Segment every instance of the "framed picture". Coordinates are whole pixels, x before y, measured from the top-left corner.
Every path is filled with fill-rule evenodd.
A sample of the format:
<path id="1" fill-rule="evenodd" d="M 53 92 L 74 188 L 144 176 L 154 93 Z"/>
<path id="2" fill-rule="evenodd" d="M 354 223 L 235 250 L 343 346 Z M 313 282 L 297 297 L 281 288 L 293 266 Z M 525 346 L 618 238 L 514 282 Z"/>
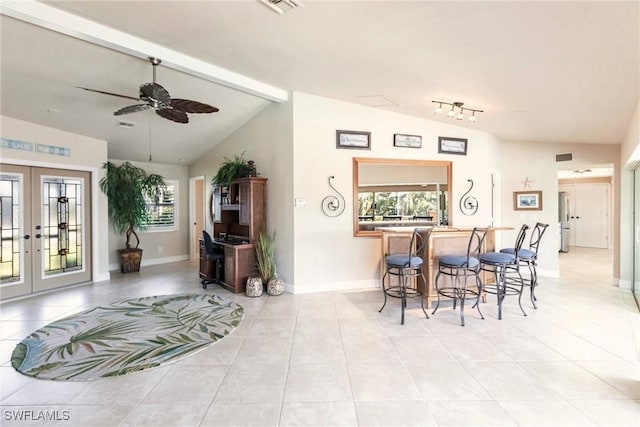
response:
<path id="1" fill-rule="evenodd" d="M 419 148 L 421 148 L 422 142 L 422 137 L 418 135 L 394 134 L 394 138 L 393 145 L 396 147 Z"/>
<path id="2" fill-rule="evenodd" d="M 336 148 L 359 149 L 365 149 L 370 150 L 370 142 L 371 132 L 354 131 L 342 130 L 336 130 Z"/>
<path id="3" fill-rule="evenodd" d="M 467 155 L 467 139 L 444 137 L 438 137 L 438 152 L 448 154 Z"/>
<path id="4" fill-rule="evenodd" d="M 542 210 L 542 191 L 518 191 L 513 193 L 514 210 Z"/>

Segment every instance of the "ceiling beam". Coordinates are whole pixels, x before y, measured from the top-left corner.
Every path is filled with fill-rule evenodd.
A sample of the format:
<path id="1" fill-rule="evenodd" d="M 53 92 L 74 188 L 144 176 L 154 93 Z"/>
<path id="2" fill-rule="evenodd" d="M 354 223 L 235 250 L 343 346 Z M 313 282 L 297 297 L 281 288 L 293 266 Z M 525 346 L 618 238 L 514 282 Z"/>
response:
<path id="1" fill-rule="evenodd" d="M 0 1 L 0 13 L 14 18 L 91 43 L 146 60 L 150 56 L 162 59 L 163 66 L 182 72 L 274 102 L 284 102 L 288 100 L 288 92 L 284 90 L 186 55 L 176 51 L 80 17 L 50 6 L 32 0 Z"/>

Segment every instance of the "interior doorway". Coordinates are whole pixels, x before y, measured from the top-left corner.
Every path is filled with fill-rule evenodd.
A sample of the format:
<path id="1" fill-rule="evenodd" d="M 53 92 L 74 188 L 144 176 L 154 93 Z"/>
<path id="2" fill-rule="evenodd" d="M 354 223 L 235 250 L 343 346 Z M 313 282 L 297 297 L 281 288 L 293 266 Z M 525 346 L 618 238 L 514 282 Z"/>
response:
<path id="1" fill-rule="evenodd" d="M 91 277 L 91 178 L 90 172 L 0 164 L 0 231 L 1 239 L 0 262 L 0 300 L 90 281 Z"/>
<path id="2" fill-rule="evenodd" d="M 204 176 L 190 178 L 190 198 L 191 202 L 190 211 L 190 222 L 192 225 L 190 235 L 190 260 L 195 261 L 199 259 L 199 243 L 202 236 L 202 232 L 205 228 L 205 223 L 206 189 Z"/>
<path id="3" fill-rule="evenodd" d="M 613 252 L 613 219 L 614 209 L 612 196 L 614 185 L 613 176 L 614 169 L 612 164 L 603 164 L 574 169 L 558 170 L 558 190 L 567 192 L 569 196 L 570 212 L 569 229 L 569 252 L 559 252 L 559 270 L 562 277 L 574 275 L 580 278 L 581 283 L 599 286 L 609 286 L 614 283 Z M 584 271 L 589 271 L 589 275 L 584 275 Z"/>

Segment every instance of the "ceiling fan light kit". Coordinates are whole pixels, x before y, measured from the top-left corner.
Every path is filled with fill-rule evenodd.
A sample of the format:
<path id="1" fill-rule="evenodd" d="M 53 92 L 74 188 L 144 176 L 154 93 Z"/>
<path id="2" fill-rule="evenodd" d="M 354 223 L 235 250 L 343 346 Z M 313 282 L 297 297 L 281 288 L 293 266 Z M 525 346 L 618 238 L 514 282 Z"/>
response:
<path id="1" fill-rule="evenodd" d="M 436 100 L 432 100 L 432 103 L 438 104 L 438 106 L 434 112 L 435 115 L 443 115 L 443 105 L 449 106 L 451 107 L 447 113 L 447 117 L 453 119 L 460 120 L 464 120 L 465 117 L 464 112 L 466 111 L 472 114 L 468 118 L 468 122 L 473 123 L 477 123 L 477 116 L 474 114 L 484 112 L 484 111 L 480 109 L 468 107 L 464 107 L 464 102 L 451 102 Z"/>
<path id="2" fill-rule="evenodd" d="M 210 113 L 219 112 L 218 108 L 196 101 L 184 99 L 171 98 L 169 92 L 162 86 L 156 82 L 156 67 L 161 64 L 161 60 L 154 57 L 147 57 L 153 67 L 153 81 L 140 85 L 138 98 L 82 87 L 79 88 L 87 91 L 129 99 L 141 101 L 145 103 L 132 105 L 122 108 L 114 112 L 114 115 L 118 116 L 151 109 L 155 110 L 156 114 L 166 119 L 179 123 L 187 124 L 189 120 L 187 113 Z"/>

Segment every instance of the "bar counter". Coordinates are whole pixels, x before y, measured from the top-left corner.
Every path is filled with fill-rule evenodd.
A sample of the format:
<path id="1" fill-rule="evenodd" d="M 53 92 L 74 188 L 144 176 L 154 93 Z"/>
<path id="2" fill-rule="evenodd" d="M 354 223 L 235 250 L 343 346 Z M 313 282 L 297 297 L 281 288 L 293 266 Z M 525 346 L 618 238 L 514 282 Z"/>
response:
<path id="1" fill-rule="evenodd" d="M 427 287 L 422 279 L 418 279 L 418 287 L 423 293 L 426 299 L 425 303 L 427 307 L 431 307 L 431 303 L 437 299 L 434 283 L 438 270 L 439 256 L 452 254 L 461 255 L 466 254 L 469 240 L 473 227 L 450 227 L 440 226 L 433 228 L 428 240 L 423 268 L 423 273 L 427 281 Z M 407 253 L 413 230 L 417 227 L 407 227 L 403 226 L 397 227 L 391 226 L 377 228 L 382 234 L 381 244 L 382 252 L 381 272 L 380 277 L 384 277 L 385 269 L 384 258 L 391 253 Z M 490 252 L 495 250 L 495 232 L 502 230 L 513 230 L 513 227 L 489 227 L 483 245 L 483 252 Z M 493 282 L 493 277 L 485 277 L 483 272 L 481 278 L 484 283 Z M 441 279 L 441 286 L 446 286 L 448 278 L 444 275 Z M 393 286 L 396 278 L 392 276 L 390 280 Z"/>

